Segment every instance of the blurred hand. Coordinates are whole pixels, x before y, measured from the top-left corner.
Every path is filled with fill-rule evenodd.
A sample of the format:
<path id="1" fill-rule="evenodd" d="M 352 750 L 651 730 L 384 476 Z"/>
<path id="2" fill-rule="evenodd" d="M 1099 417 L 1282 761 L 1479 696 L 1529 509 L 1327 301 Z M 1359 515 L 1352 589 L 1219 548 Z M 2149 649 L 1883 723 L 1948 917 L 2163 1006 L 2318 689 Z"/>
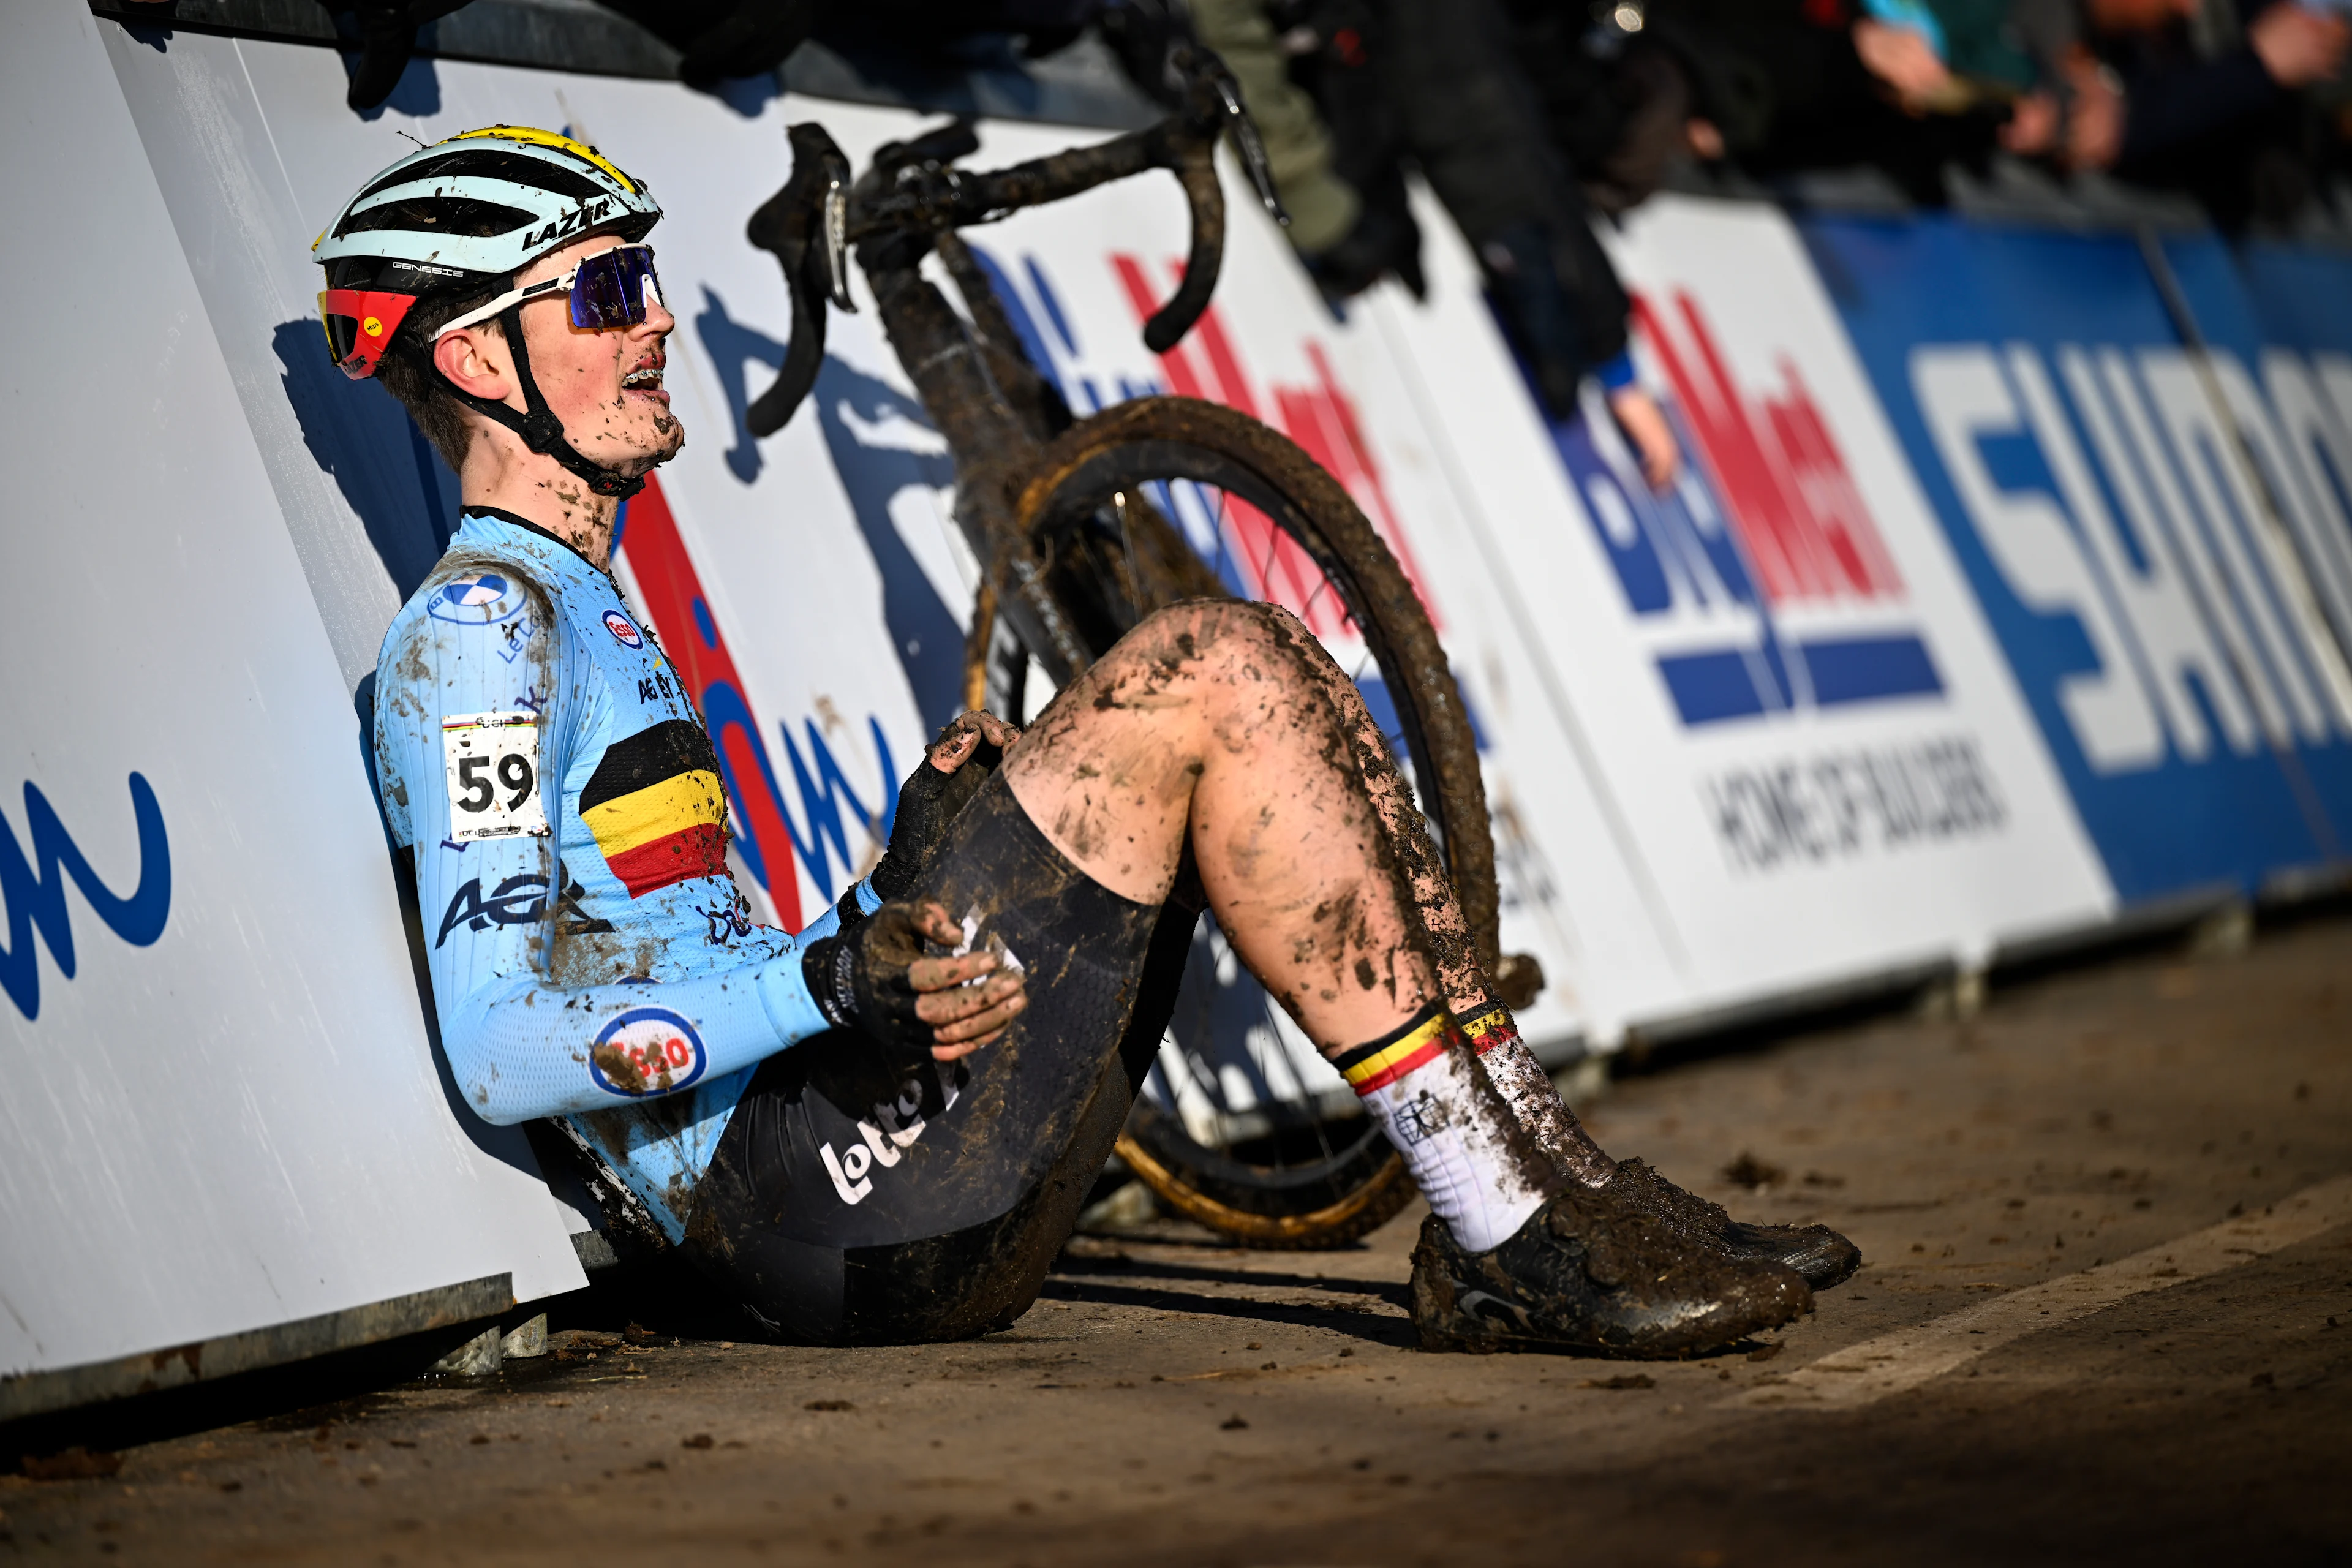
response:
<path id="1" fill-rule="evenodd" d="M 1644 479 L 1654 490 L 1663 492 L 1672 485 L 1679 468 L 1680 454 L 1669 423 L 1656 401 L 1640 386 L 1628 386 L 1607 395 L 1611 411 L 1640 459 Z"/>
<path id="2" fill-rule="evenodd" d="M 1998 133 L 2001 147 L 2011 153 L 2030 158 L 2055 151 L 2060 129 L 2060 108 L 2054 97 L 2045 92 L 2034 92 L 2019 99 L 2012 107 L 2011 117 Z"/>
<path id="3" fill-rule="evenodd" d="M 2269 74 L 2283 88 L 2296 89 L 2336 77 L 2342 65 L 2352 30 L 2340 16 L 2320 14 L 2287 0 L 2263 10 L 2248 26 L 2248 43 Z"/>
<path id="4" fill-rule="evenodd" d="M 1944 93 L 1951 84 L 1950 73 L 1924 35 L 1916 29 L 1863 18 L 1853 25 L 1852 40 L 1864 68 L 1891 89 L 1906 108 L 1916 109 Z"/>
<path id="5" fill-rule="evenodd" d="M 1695 117 L 1686 121 L 1685 126 L 1685 142 L 1694 156 L 1706 163 L 1719 163 L 1726 155 L 1727 146 L 1722 132 L 1711 120 Z"/>
<path id="6" fill-rule="evenodd" d="M 2078 48 L 2071 53 L 2063 68 L 2074 98 L 2062 155 L 2067 166 L 2077 169 L 2104 169 L 2114 164 L 2120 153 L 2126 121 L 2126 101 L 2113 75 L 2087 50 Z"/>

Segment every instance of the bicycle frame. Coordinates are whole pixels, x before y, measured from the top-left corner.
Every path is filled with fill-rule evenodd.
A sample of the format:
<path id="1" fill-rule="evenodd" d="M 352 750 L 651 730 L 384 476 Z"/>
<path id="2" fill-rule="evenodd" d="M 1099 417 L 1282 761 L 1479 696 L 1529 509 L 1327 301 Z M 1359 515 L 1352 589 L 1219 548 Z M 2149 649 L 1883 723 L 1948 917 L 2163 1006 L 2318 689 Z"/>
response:
<path id="1" fill-rule="evenodd" d="M 821 126 L 803 122 L 789 129 L 795 159 L 791 179 L 749 222 L 751 242 L 779 256 L 793 301 L 793 332 L 778 382 L 751 406 L 748 424 L 756 436 L 780 430 L 804 398 L 822 362 L 827 304 L 853 310 L 845 265 L 851 247 L 874 294 L 886 335 L 948 446 L 958 474 L 956 518 L 984 570 L 983 590 L 1057 684 L 1084 668 L 1088 658 L 1043 585 L 1014 524 L 1013 489 L 1030 458 L 1070 419 L 1057 389 L 1029 363 L 984 272 L 955 231 L 1160 167 L 1174 172 L 1190 205 L 1192 241 L 1182 285 L 1146 324 L 1142 340 L 1156 353 L 1175 346 L 1206 310 L 1222 265 L 1224 205 L 1213 158 L 1217 137 L 1230 132 L 1261 199 L 1278 222 L 1286 223 L 1255 130 L 1223 63 L 1207 51 L 1181 48 L 1170 57 L 1186 80 L 1185 106 L 1153 127 L 997 171 L 972 173 L 951 166 L 979 145 L 969 122 L 959 121 L 908 142 L 885 145 L 865 174 L 849 185 L 847 161 Z M 971 315 L 968 321 L 919 270 L 925 254 L 939 253 Z"/>

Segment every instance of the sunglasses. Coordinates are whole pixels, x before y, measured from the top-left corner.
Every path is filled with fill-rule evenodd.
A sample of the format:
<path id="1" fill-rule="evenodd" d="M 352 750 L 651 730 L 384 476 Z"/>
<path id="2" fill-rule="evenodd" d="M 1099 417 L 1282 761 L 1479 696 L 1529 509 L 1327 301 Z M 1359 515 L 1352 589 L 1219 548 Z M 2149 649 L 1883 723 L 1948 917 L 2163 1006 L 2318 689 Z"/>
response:
<path id="1" fill-rule="evenodd" d="M 520 303 L 569 290 L 571 324 L 580 330 L 610 330 L 644 323 L 651 305 L 662 301 L 651 246 L 640 243 L 623 245 L 583 259 L 569 273 L 505 293 L 440 327 L 435 338 L 480 323 Z"/>
<path id="2" fill-rule="evenodd" d="M 625 244 L 586 258 L 563 276 L 509 291 L 441 327 L 435 337 L 484 321 L 520 302 L 569 290 L 572 325 L 582 330 L 609 330 L 641 324 L 661 295 L 649 245 Z M 418 300 L 412 294 L 361 289 L 327 289 L 318 296 L 321 320 L 333 362 L 354 380 L 373 375 L 392 339 Z"/>

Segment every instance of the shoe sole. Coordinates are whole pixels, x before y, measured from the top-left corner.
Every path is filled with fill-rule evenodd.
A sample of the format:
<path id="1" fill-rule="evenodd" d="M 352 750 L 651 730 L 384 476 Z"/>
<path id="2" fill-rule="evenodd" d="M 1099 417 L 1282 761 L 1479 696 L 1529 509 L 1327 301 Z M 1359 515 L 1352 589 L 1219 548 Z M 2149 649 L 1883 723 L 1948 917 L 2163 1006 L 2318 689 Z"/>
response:
<path id="1" fill-rule="evenodd" d="M 1425 1300 L 1423 1282 L 1417 1274 L 1412 1285 L 1412 1317 L 1423 1348 L 1425 1352 L 1480 1354 L 1511 1353 L 1547 1353 L 1614 1360 L 1667 1361 L 1683 1360 L 1734 1348 L 1764 1330 L 1780 1326 L 1810 1310 L 1810 1302 L 1777 1321 L 1760 1320 L 1725 1335 L 1667 1344 L 1614 1344 L 1605 1342 L 1527 1334 L 1482 1325 L 1479 1331 L 1467 1331 L 1435 1319 L 1461 1320 L 1459 1310 L 1440 1309 Z M 1448 1279 L 1455 1293 L 1479 1293 L 1476 1286 Z"/>

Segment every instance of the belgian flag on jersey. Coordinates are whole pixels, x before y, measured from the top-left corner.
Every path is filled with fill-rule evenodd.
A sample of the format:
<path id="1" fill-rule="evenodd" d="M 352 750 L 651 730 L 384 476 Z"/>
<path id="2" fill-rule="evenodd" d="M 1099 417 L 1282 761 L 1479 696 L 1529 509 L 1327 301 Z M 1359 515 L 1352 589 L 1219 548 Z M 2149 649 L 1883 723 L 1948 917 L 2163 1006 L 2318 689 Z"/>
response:
<path id="1" fill-rule="evenodd" d="M 725 875 L 725 806 L 717 759 L 702 729 L 691 721 L 672 719 L 611 744 L 578 799 L 579 815 L 593 835 L 607 865 L 633 898 L 691 879 Z"/>

